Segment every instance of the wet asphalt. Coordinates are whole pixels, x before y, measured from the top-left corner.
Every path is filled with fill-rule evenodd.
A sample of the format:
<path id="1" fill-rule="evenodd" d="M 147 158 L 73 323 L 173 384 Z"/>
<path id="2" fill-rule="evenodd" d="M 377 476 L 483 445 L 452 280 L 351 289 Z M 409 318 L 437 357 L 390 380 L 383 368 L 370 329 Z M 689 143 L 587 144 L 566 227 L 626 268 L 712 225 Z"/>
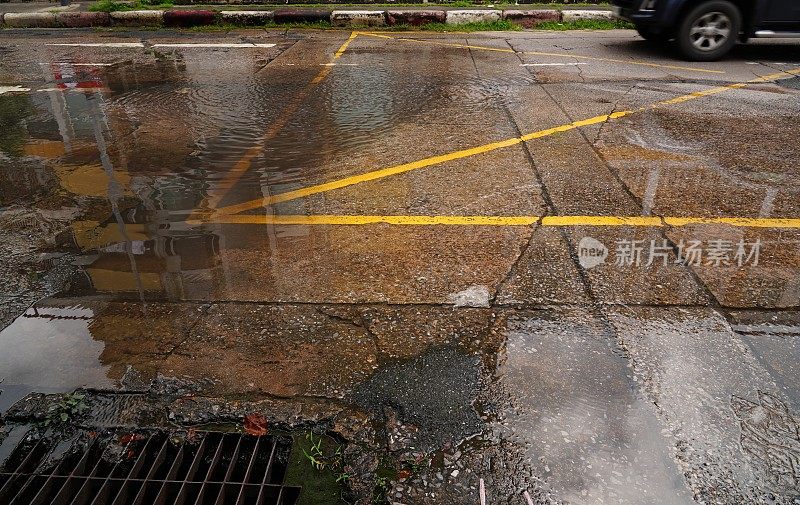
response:
<path id="1" fill-rule="evenodd" d="M 131 375 L 201 381 L 204 396 L 288 399 L 334 404 L 376 420 L 389 435 L 388 452 L 449 450 L 443 467 L 395 484 L 388 494 L 399 503 L 478 503 L 478 479 L 484 479 L 490 503 L 525 503 L 524 490 L 538 503 L 795 503 L 800 493 L 800 311 L 800 122 L 800 58 L 795 44 L 773 42 L 741 46 L 722 63 L 688 63 L 643 42 L 632 31 L 451 34 L 248 31 L 217 33 L 169 32 L 4 32 L 0 40 L 0 252 L 3 256 L 0 304 L 0 411 L 31 391 L 66 391 L 81 386 L 117 388 Z M 528 141 L 464 154 L 464 150 L 544 131 Z M 275 44 L 270 47 L 166 47 L 157 44 Z M 69 46 L 84 43 L 142 42 L 142 47 Z M 629 111 L 581 126 L 548 131 L 574 122 Z M 700 97 L 696 92 L 747 82 Z M 572 216 L 564 225 L 541 216 Z M 499 219 L 476 223 L 463 216 Z M 608 220 L 637 217 L 620 226 Z M 693 218 L 685 225 L 667 218 Z"/>

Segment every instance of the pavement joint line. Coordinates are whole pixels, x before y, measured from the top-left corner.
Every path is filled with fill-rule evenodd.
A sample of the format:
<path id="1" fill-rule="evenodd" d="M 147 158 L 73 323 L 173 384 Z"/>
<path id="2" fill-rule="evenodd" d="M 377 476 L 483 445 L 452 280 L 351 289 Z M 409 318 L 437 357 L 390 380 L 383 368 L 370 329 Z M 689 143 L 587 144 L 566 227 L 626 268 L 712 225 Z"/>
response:
<path id="1" fill-rule="evenodd" d="M 401 215 L 238 215 L 223 216 L 213 222 L 221 224 L 299 225 L 362 225 L 384 224 L 404 226 L 493 226 L 498 227 L 531 226 L 538 224 L 544 227 L 572 227 L 579 226 L 602 227 L 647 227 L 651 228 L 682 227 L 697 225 L 724 225 L 740 228 L 800 229 L 800 218 L 770 218 L 718 217 L 596 216 L 580 215 L 558 216 L 493 216 Z M 187 221 L 193 225 L 204 224 L 201 220 Z"/>
<path id="2" fill-rule="evenodd" d="M 298 93 L 294 97 L 282 113 L 267 130 L 257 144 L 248 149 L 220 182 L 219 186 L 225 190 L 222 194 L 210 197 L 207 205 L 213 210 L 228 195 L 238 181 L 251 167 L 253 159 L 263 152 L 266 142 L 275 137 L 294 115 L 300 106 L 313 89 L 329 75 L 333 68 L 332 66 L 323 66 L 319 73 Z M 358 36 L 359 32 L 353 31 L 345 42 L 335 52 L 332 63 L 336 62 L 345 52 L 353 40 Z M 198 214 L 202 213 L 203 209 L 197 209 L 187 218 L 187 222 L 195 220 Z"/>
<path id="3" fill-rule="evenodd" d="M 597 116 L 530 133 L 525 135 L 448 153 L 340 179 L 241 203 L 215 209 L 207 220 L 218 221 L 219 216 L 229 215 L 309 196 L 391 176 L 451 161 L 486 153 L 536 139 L 596 124 L 603 123 L 630 115 L 655 109 L 665 105 L 672 105 L 710 96 L 734 89 L 741 89 L 753 84 L 785 79 L 800 74 L 800 69 L 782 71 L 747 81 L 709 88 L 661 101 L 636 109 L 614 112 L 610 114 Z"/>
<path id="4" fill-rule="evenodd" d="M 596 57 L 566 53 L 543 52 L 537 51 L 519 51 L 509 48 L 497 48 L 486 46 L 452 43 L 435 40 L 395 37 L 369 32 L 361 32 L 362 35 L 399 41 L 423 43 L 451 47 L 466 49 L 506 53 L 533 55 L 553 57 L 568 57 L 582 60 L 646 66 L 656 68 L 662 68 L 672 70 L 683 70 L 697 72 L 720 74 L 725 74 L 725 70 L 716 70 L 676 65 L 654 63 L 650 62 L 634 60 L 626 60 L 610 58 Z"/>

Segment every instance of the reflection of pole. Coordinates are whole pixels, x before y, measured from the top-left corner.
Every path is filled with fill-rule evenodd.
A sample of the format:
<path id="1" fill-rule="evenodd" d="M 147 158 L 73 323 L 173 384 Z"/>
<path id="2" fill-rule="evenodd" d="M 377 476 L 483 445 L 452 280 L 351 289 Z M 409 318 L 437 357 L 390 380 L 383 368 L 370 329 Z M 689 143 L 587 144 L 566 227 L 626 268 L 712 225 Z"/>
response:
<path id="1" fill-rule="evenodd" d="M 68 112 L 66 106 L 64 95 L 62 91 L 56 89 L 47 92 L 50 100 L 53 116 L 57 124 L 60 135 L 66 152 L 71 152 L 71 147 L 70 130 L 68 126 L 69 120 Z M 53 88 L 55 82 L 51 75 L 49 66 L 46 64 L 41 64 L 45 81 L 49 88 Z"/>
<path id="2" fill-rule="evenodd" d="M 656 194 L 660 176 L 660 168 L 656 167 L 651 169 L 648 178 L 642 201 L 642 215 L 647 216 L 651 215 L 654 204 Z"/>
<path id="3" fill-rule="evenodd" d="M 93 131 L 100 156 L 101 166 L 109 179 L 107 197 L 121 235 L 125 242 L 125 251 L 128 256 L 142 303 L 146 306 L 141 280 L 133 253 L 131 241 L 127 234 L 126 226 L 119 209 L 118 202 L 122 195 L 122 187 L 116 179 L 113 166 L 109 157 L 100 119 L 104 117 L 104 112 L 97 101 L 102 101 L 102 96 L 99 92 L 92 95 L 87 95 L 86 99 L 90 106 L 89 108 Z"/>

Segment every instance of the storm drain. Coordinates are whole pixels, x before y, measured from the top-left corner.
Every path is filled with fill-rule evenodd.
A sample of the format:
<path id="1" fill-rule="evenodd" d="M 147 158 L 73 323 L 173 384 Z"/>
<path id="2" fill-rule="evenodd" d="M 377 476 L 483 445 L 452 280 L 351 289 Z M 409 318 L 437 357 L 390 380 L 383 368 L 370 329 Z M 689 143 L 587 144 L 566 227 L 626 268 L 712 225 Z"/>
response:
<path id="1" fill-rule="evenodd" d="M 301 488 L 283 485 L 292 445 L 291 438 L 275 436 L 256 437 L 232 433 L 205 432 L 175 433 L 160 432 L 148 433 L 83 432 L 68 440 L 55 440 L 25 435 L 0 465 L 0 504 L 18 505 L 39 504 L 144 504 L 226 504 L 288 505 L 297 503 Z"/>

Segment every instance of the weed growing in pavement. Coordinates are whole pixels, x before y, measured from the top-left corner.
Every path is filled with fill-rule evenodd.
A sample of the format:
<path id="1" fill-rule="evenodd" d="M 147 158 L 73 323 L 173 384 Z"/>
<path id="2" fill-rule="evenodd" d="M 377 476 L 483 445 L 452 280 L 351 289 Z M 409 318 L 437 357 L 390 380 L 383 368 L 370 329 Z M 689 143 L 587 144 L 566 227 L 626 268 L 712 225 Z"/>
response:
<path id="1" fill-rule="evenodd" d="M 315 439 L 313 432 L 309 432 L 306 437 L 310 445 L 308 451 L 304 447 L 302 451 L 305 457 L 310 463 L 313 468 L 319 471 L 329 469 L 333 474 L 337 483 L 345 482 L 350 478 L 350 474 L 345 470 L 343 450 L 341 445 L 337 445 L 334 451 L 330 454 L 325 455 L 325 449 L 323 446 L 323 438 L 319 436 Z"/>
<path id="2" fill-rule="evenodd" d="M 228 23 L 221 23 L 210 25 L 205 25 L 188 28 L 190 31 L 203 33 L 204 32 L 217 32 L 228 31 L 238 29 L 282 29 L 286 30 L 295 29 L 302 29 L 325 30 L 333 29 L 332 25 L 327 21 L 320 21 L 318 22 L 288 23 L 279 24 L 272 22 L 268 22 L 263 24 L 247 26 L 241 26 Z"/>
<path id="3" fill-rule="evenodd" d="M 583 20 L 578 20 L 562 22 L 550 21 L 537 24 L 533 28 L 539 30 L 554 30 L 558 31 L 577 30 L 601 30 L 624 29 L 634 29 L 634 24 L 623 20 L 605 20 L 585 19 Z"/>
<path id="4" fill-rule="evenodd" d="M 506 20 L 496 20 L 498 21 L 486 22 L 464 23 L 465 24 L 454 25 L 442 23 L 428 23 L 423 25 L 418 28 L 424 31 L 445 32 L 463 32 L 486 31 L 519 31 L 523 28 L 516 24 Z"/>
<path id="5" fill-rule="evenodd" d="M 76 420 L 81 417 L 88 408 L 86 400 L 86 394 L 75 392 L 63 396 L 59 402 L 49 410 L 43 422 L 44 426 L 65 425 Z"/>

